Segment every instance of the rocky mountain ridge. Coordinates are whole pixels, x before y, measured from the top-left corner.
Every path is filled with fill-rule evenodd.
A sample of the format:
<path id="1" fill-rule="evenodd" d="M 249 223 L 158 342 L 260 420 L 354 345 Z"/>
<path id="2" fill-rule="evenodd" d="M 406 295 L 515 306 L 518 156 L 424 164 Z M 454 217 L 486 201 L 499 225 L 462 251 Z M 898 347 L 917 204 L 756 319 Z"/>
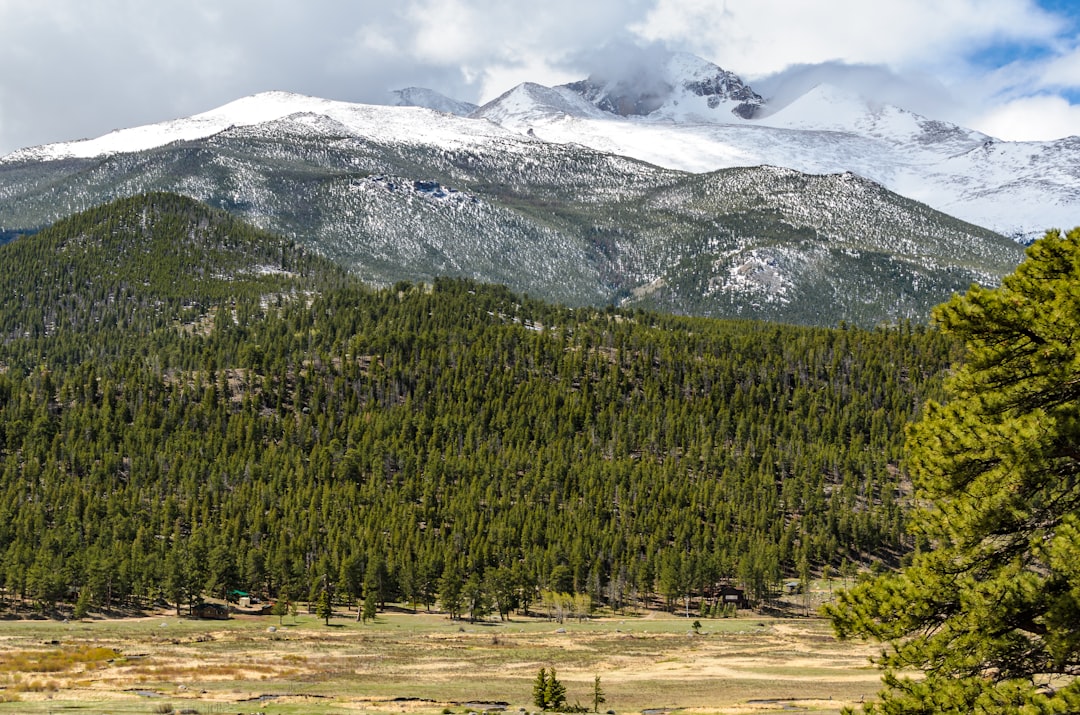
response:
<path id="1" fill-rule="evenodd" d="M 1080 223 L 1080 136 L 1045 142 L 1008 142 L 891 105 L 874 102 L 844 88 L 822 83 L 780 102 L 761 96 L 734 74 L 691 54 L 671 53 L 646 64 L 632 64 L 554 88 L 525 82 L 479 108 L 427 89 L 412 87 L 395 91 L 388 103 L 479 120 L 467 134 L 492 134 L 493 124 L 507 131 L 547 142 L 582 145 L 686 172 L 704 173 L 721 169 L 764 165 L 781 166 L 810 174 L 855 173 L 945 213 L 1027 243 L 1050 228 L 1069 228 Z M 153 148 L 171 141 L 204 138 L 233 126 L 248 126 L 303 112 L 330 115 L 355 113 L 365 106 L 269 91 L 188 118 L 113 132 L 100 138 L 22 149 L 0 159 L 1 164 L 80 157 L 88 158 Z M 455 142 L 461 126 L 446 134 L 446 141 Z M 414 131 L 415 122 L 408 121 L 401 131 Z"/>
<path id="2" fill-rule="evenodd" d="M 552 142 L 572 142 L 633 157 L 669 168 L 698 173 L 733 167 L 775 165 L 811 174 L 853 172 L 951 215 L 1027 243 L 1051 228 L 1069 228 L 1080 223 L 1080 136 L 1045 142 L 1009 142 L 891 105 L 873 102 L 847 89 L 823 83 L 784 103 L 771 103 L 731 73 L 696 57 L 675 54 L 659 66 L 636 76 L 604 81 L 593 78 L 553 89 L 574 92 L 601 112 L 583 111 L 572 103 L 547 102 L 543 87 L 532 85 L 527 95 L 512 89 L 470 115 L 492 121 L 507 129 Z"/>
<path id="3" fill-rule="evenodd" d="M 661 115 L 671 116 L 675 107 L 693 97 L 703 98 L 707 110 L 729 109 L 731 114 L 742 119 L 752 119 L 760 110 L 766 101 L 736 75 L 700 58 L 684 53 L 672 53 L 656 66 L 639 66 L 628 73 L 624 67 L 614 78 L 600 74 L 561 86 L 580 95 L 602 111 L 622 117 Z"/>

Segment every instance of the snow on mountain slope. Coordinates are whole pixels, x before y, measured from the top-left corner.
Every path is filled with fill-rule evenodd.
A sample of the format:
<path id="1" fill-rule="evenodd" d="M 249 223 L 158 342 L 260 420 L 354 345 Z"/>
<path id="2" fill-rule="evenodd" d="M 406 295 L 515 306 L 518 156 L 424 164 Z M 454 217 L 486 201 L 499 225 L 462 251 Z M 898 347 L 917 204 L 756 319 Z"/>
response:
<path id="1" fill-rule="evenodd" d="M 778 107 L 769 107 L 754 118 L 754 124 L 782 129 L 843 132 L 881 140 L 893 145 L 902 145 L 910 160 L 938 163 L 944 154 L 949 156 L 966 153 L 991 139 L 987 135 L 944 122 L 932 120 L 893 105 L 872 103 L 855 93 L 827 84 L 817 86 L 788 104 Z"/>
<path id="2" fill-rule="evenodd" d="M 580 144 L 603 151 L 623 154 L 668 168 L 696 172 L 746 166 L 775 165 L 813 174 L 852 172 L 878 182 L 899 193 L 971 222 L 1026 241 L 1053 227 L 1069 228 L 1080 223 L 1080 139 L 1024 143 L 1000 142 L 978 132 L 919 115 L 892 105 L 868 102 L 862 95 L 822 83 L 782 106 L 771 106 L 735 75 L 695 56 L 675 53 L 653 68 L 634 68 L 616 79 L 591 78 L 555 89 L 574 91 L 601 112 L 551 111 L 542 86 L 530 85 L 530 91 L 517 93 L 511 103 L 501 98 L 477 112 L 489 120 L 547 141 Z"/>
<path id="3" fill-rule="evenodd" d="M 329 118 L 351 133 L 382 139 L 452 145 L 458 145 L 513 135 L 508 131 L 489 123 L 474 122 L 419 107 L 367 105 L 328 100 L 285 92 L 266 92 L 239 99 L 215 109 L 186 118 L 115 131 L 95 139 L 58 143 L 20 150 L 1 158 L 1 162 L 44 161 L 67 158 L 89 158 L 111 154 L 137 152 L 158 147 L 176 141 L 206 138 L 232 127 L 251 126 L 273 122 L 295 115 L 311 115 Z"/>
<path id="4" fill-rule="evenodd" d="M 925 179 L 930 185 L 947 186 L 950 192 L 938 200 L 940 210 L 959 216 L 965 213 L 979 216 L 983 226 L 1015 226 L 1019 217 L 1029 217 L 1023 235 L 1032 239 L 1048 228 L 1069 229 L 1080 224 L 1080 136 L 1045 142 L 1005 142 L 989 139 L 966 152 L 949 157 L 929 169 Z M 910 193 L 916 193 L 915 183 L 924 179 L 914 174 L 906 179 L 911 183 Z"/>
<path id="5" fill-rule="evenodd" d="M 477 105 L 453 99 L 431 89 L 414 87 L 410 87 L 399 90 L 395 90 L 391 93 L 393 97 L 392 106 L 398 106 L 421 107 L 459 116 L 466 116 L 477 109 Z"/>
<path id="6" fill-rule="evenodd" d="M 670 169 L 699 173 L 728 168 L 769 165 L 815 174 L 853 172 L 959 218 L 1017 238 L 1031 239 L 1050 227 L 1069 228 L 1080 223 L 1080 139 L 1021 143 L 1001 142 L 974 131 L 921 116 L 894 106 L 869 102 L 861 96 L 824 83 L 781 106 L 773 106 L 733 74 L 693 55 L 674 53 L 653 65 L 623 68 L 609 77 L 596 77 L 553 88 L 531 83 L 519 85 L 464 117 L 459 115 L 471 107 L 429 90 L 410 88 L 395 92 L 399 106 L 358 105 L 281 92 L 257 94 L 188 118 L 116 131 L 99 138 L 23 149 L 0 159 L 0 163 L 85 158 L 146 150 L 176 141 L 206 138 L 232 127 L 263 126 L 291 117 L 316 131 L 445 149 L 483 146 L 502 151 L 528 152 L 534 141 L 575 144 L 644 161 Z"/>
<path id="7" fill-rule="evenodd" d="M 890 105 L 875 106 L 848 92 L 822 84 L 786 106 L 747 120 L 722 112 L 705 117 L 699 112 L 687 112 L 676 119 L 674 102 L 648 115 L 623 117 L 612 116 L 551 115 L 524 105 L 492 116 L 492 120 L 519 132 L 526 124 L 530 134 L 545 141 L 580 144 L 604 151 L 623 154 L 668 168 L 696 172 L 745 166 L 778 165 L 811 174 L 852 172 L 878 182 L 899 193 L 957 217 L 1021 239 L 1033 239 L 1052 226 L 1068 228 L 1080 223 L 1080 139 L 1028 143 L 1000 142 L 978 132 L 927 118 Z"/>
<path id="8" fill-rule="evenodd" d="M 574 92 L 562 87 L 551 88 L 533 83 L 522 83 L 475 110 L 470 116 L 477 119 L 484 119 L 518 131 L 527 131 L 532 123 L 556 120 L 566 117 L 604 119 L 606 115 Z"/>

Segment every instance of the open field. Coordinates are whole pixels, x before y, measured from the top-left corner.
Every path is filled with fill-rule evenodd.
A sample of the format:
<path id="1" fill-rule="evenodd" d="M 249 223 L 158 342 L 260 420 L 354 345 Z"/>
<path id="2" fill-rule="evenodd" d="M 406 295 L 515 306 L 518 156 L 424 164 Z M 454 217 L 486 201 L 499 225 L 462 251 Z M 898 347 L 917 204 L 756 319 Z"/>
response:
<path id="1" fill-rule="evenodd" d="M 599 675 L 607 701 L 601 708 L 629 714 L 648 709 L 679 709 L 689 714 L 811 711 L 830 714 L 877 691 L 879 674 L 868 665 L 869 645 L 835 642 L 825 622 L 812 619 L 703 619 L 700 635 L 693 635 L 690 620 L 662 614 L 563 623 L 524 618 L 473 625 L 449 621 L 444 615 L 380 614 L 375 624 L 357 624 L 354 614 L 339 613 L 328 627 L 312 615 L 287 616 L 279 627 L 277 617 L 238 616 L 228 621 L 196 621 L 163 614 L 156 617 L 112 620 L 0 622 L 0 713 L 164 713 L 168 712 L 297 714 L 302 713 L 399 713 L 433 715 L 482 710 L 480 703 L 505 702 L 509 711 L 533 710 L 531 688 L 539 667 L 556 667 L 570 703 L 592 706 L 593 675 Z"/>

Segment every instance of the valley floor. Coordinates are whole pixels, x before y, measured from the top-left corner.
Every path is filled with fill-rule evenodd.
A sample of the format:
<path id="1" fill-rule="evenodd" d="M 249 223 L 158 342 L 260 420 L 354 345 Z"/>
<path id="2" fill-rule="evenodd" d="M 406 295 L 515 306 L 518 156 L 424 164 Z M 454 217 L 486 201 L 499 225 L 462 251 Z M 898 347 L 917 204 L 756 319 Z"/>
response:
<path id="1" fill-rule="evenodd" d="M 533 711 L 532 686 L 540 667 L 556 669 L 569 701 L 592 709 L 594 679 L 598 674 L 606 700 L 599 711 L 631 712 L 742 713 L 794 710 L 833 714 L 872 695 L 879 687 L 879 674 L 867 662 L 874 649 L 863 643 L 838 643 L 823 620 L 757 618 L 701 619 L 698 634 L 692 628 L 694 620 L 657 612 L 560 624 L 530 617 L 480 623 L 452 622 L 440 614 L 381 613 L 374 623 L 358 624 L 354 613 L 337 612 L 328 626 L 314 616 L 237 616 L 227 621 L 177 619 L 172 612 L 141 618 L 76 621 L 0 621 L 0 713 L 82 712 L 87 713 L 403 713 L 425 715 L 476 712 L 499 706 L 510 712 Z"/>

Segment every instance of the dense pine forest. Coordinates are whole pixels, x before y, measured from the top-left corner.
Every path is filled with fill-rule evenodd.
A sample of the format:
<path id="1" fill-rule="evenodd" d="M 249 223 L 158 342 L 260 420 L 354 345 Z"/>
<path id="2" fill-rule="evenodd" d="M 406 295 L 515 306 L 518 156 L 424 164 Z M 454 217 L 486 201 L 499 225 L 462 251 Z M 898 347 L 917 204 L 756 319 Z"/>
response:
<path id="1" fill-rule="evenodd" d="M 0 246 L 0 577 L 6 609 L 28 599 L 47 609 L 60 602 L 103 608 L 135 607 L 164 599 L 173 605 L 238 591 L 305 601 L 326 587 L 340 600 L 402 601 L 456 613 L 527 608 L 544 592 L 576 594 L 598 606 L 627 607 L 652 596 L 670 605 L 709 606 L 722 584 L 742 585 L 753 599 L 766 599 L 783 579 L 895 561 L 915 547 L 904 533 L 905 503 L 911 496 L 900 459 L 905 425 L 939 388 L 957 347 L 935 331 L 909 325 L 867 331 L 697 319 L 635 311 L 560 308 L 496 287 L 455 280 L 374 290 L 283 240 L 181 197 L 160 194 L 121 200 Z"/>

